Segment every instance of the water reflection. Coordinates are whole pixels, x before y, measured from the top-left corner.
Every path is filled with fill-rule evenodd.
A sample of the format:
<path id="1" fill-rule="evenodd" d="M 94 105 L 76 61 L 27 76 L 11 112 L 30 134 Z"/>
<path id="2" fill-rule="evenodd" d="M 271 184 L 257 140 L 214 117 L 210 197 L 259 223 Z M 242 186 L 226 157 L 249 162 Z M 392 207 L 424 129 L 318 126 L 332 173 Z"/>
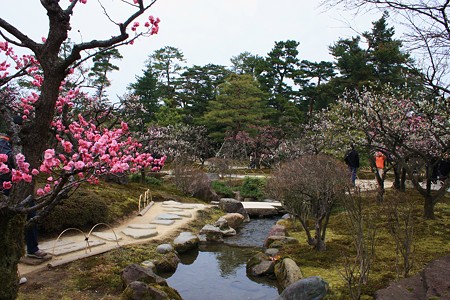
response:
<path id="1" fill-rule="evenodd" d="M 175 273 L 165 276 L 169 285 L 178 290 L 184 300 L 238 300 L 242 299 L 261 300 L 272 300 L 277 298 L 279 294 L 278 288 L 276 280 L 263 277 L 247 277 L 246 270 L 246 263 L 250 257 L 254 255 L 259 249 L 255 249 L 255 247 L 261 247 L 266 236 L 271 227 L 276 221 L 272 219 L 256 219 L 248 223 L 239 231 L 238 236 L 230 241 L 230 238 L 226 238 L 226 244 L 217 244 L 205 246 L 201 246 L 198 251 L 194 251 L 180 256 L 181 261 Z M 228 245 L 228 243 L 240 245 L 244 244 L 246 247 L 240 247 Z M 248 247 L 249 243 L 252 247 Z"/>

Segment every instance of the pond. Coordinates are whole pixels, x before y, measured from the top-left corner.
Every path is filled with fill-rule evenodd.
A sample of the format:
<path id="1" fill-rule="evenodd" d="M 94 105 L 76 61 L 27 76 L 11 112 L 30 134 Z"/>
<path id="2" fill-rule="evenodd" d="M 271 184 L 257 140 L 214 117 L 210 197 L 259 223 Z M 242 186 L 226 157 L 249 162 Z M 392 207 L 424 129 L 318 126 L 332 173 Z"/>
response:
<path id="1" fill-rule="evenodd" d="M 249 258 L 262 249 L 263 243 L 271 227 L 276 223 L 277 219 L 271 218 L 263 218 L 261 219 L 253 219 L 241 227 L 236 236 L 225 238 L 225 244 L 201 245 L 197 251 L 180 256 L 181 261 L 175 273 L 165 276 L 168 284 L 179 292 L 184 300 L 238 300 L 242 299 L 257 300 L 272 300 L 277 298 L 280 292 L 276 280 L 264 277 L 249 277 L 246 273 L 246 264 Z"/>

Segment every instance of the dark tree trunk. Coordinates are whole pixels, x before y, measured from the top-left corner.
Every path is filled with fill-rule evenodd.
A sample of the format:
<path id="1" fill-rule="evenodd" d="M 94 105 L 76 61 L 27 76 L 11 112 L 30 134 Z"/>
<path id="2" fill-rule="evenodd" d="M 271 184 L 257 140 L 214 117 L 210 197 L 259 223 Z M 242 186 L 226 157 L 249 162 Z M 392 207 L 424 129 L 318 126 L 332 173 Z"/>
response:
<path id="1" fill-rule="evenodd" d="M 16 299 L 19 287 L 18 266 L 19 261 L 24 252 L 23 230 L 25 221 L 25 217 L 11 212 L 7 209 L 0 210 L 0 231 L 3 235 L 0 239 L 0 247 L 1 251 L 0 260 L 0 282 L 1 286 L 0 291 L 0 299 L 5 300 L 11 300 Z"/>
<path id="2" fill-rule="evenodd" d="M 425 196 L 424 207 L 424 217 L 427 219 L 435 219 L 434 208 L 435 204 L 432 196 L 427 196 L 426 198 Z"/>
<path id="3" fill-rule="evenodd" d="M 146 173 L 144 168 L 142 168 L 140 174 L 141 172 L 141 178 L 140 180 L 142 184 L 143 182 L 143 185 L 146 181 Z"/>

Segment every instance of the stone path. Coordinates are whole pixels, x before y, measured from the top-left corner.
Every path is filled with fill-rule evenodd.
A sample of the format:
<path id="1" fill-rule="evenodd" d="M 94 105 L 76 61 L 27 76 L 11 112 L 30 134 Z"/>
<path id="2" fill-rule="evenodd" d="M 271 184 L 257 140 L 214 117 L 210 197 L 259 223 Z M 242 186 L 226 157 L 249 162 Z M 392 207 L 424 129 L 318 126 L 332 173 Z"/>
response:
<path id="1" fill-rule="evenodd" d="M 23 257 L 19 266 L 19 271 L 21 276 L 37 270 L 60 265 L 82 258 L 103 253 L 118 247 L 129 244 L 145 242 L 157 238 L 162 238 L 176 231 L 177 229 L 186 224 L 194 218 L 197 211 L 204 209 L 206 206 L 202 204 L 186 204 L 174 201 L 154 202 L 151 207 L 143 214 L 129 219 L 125 222 L 116 226 L 112 227 L 106 224 L 98 224 L 89 232 L 82 232 L 77 229 L 68 229 L 57 239 L 41 241 L 39 247 L 50 254 L 51 258 L 50 257 L 43 260 Z"/>

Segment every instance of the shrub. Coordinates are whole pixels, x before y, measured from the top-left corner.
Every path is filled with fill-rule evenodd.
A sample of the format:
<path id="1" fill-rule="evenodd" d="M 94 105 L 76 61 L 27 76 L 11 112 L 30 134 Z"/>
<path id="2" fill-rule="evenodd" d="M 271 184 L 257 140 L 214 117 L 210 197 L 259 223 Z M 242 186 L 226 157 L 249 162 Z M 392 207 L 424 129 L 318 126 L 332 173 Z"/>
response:
<path id="1" fill-rule="evenodd" d="M 211 184 L 212 187 L 216 193 L 222 197 L 229 198 L 235 197 L 234 196 L 234 194 L 232 188 L 227 184 L 223 182 L 219 181 L 213 181 Z"/>
<path id="2" fill-rule="evenodd" d="M 81 230 L 88 229 L 94 225 L 101 222 L 108 222 L 108 207 L 106 203 L 100 199 L 91 200 L 91 197 L 85 197 L 74 197 L 67 200 L 67 201 L 56 206 L 49 215 L 44 218 L 40 224 L 40 228 L 47 233 L 58 233 L 70 227 L 80 228 Z"/>
<path id="3" fill-rule="evenodd" d="M 267 192 L 276 199 L 281 201 L 290 214 L 299 219 L 307 236 L 308 244 L 314 246 L 316 250 L 322 251 L 326 249 L 325 240 L 325 236 L 330 214 L 335 203 L 345 197 L 345 192 L 350 183 L 347 167 L 341 162 L 329 156 L 321 155 L 306 155 L 294 160 L 286 163 L 282 165 L 274 172 L 267 185 Z M 315 225 L 310 227 L 311 222 Z"/>
<path id="4" fill-rule="evenodd" d="M 145 184 L 150 185 L 157 186 L 161 186 L 162 183 L 160 179 L 154 176 L 150 175 L 149 175 L 145 177 Z M 129 177 L 130 182 L 141 183 L 142 183 L 142 175 L 139 173 L 133 173 L 135 174 L 131 174 Z"/>
<path id="5" fill-rule="evenodd" d="M 241 196 L 245 198 L 252 198 L 256 200 L 260 200 L 264 197 L 263 191 L 265 184 L 265 180 L 260 178 L 256 178 L 246 177 L 240 189 Z"/>

